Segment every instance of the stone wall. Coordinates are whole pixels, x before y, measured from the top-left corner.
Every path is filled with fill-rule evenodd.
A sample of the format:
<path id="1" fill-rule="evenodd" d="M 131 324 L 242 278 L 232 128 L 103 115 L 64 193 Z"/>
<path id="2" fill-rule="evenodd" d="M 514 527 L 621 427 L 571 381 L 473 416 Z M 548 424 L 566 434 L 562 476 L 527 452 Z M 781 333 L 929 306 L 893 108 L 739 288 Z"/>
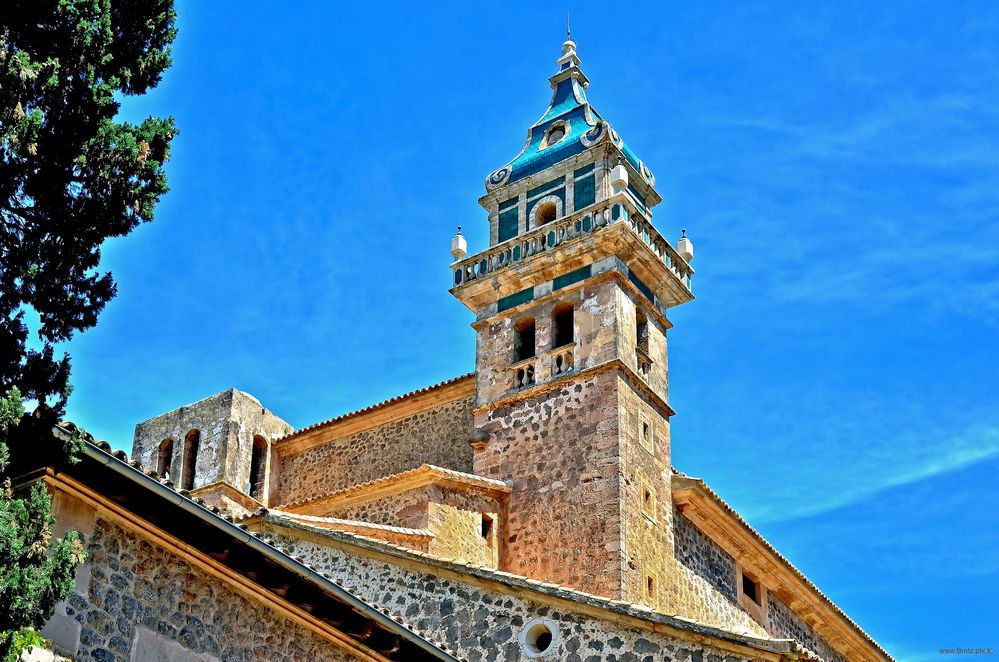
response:
<path id="1" fill-rule="evenodd" d="M 166 645 L 188 655 L 174 655 L 169 659 L 220 660 L 227 662 L 248 662 L 261 659 L 281 662 L 319 660 L 351 660 L 356 658 L 265 606 L 253 601 L 173 554 L 142 539 L 109 521 L 98 518 L 87 545 L 87 562 L 77 571 L 87 578 L 61 607 L 65 616 L 80 624 L 78 659 L 92 659 L 102 662 L 148 659 L 146 647 Z"/>
<path id="2" fill-rule="evenodd" d="M 470 473 L 472 467 L 472 452 L 467 443 L 472 435 L 472 397 L 463 398 L 425 409 L 405 418 L 316 445 L 294 455 L 282 456 L 280 462 L 280 503 L 296 502 L 428 464 Z M 330 434 L 335 436 L 336 428 L 330 428 Z"/>
<path id="3" fill-rule="evenodd" d="M 675 557 L 677 561 L 677 583 L 671 587 L 673 594 L 669 596 L 669 607 L 680 613 L 704 622 L 728 628 L 742 628 L 758 634 L 765 634 L 765 629 L 737 604 L 737 574 L 736 561 L 674 508 L 670 506 L 672 513 Z"/>
<path id="4" fill-rule="evenodd" d="M 554 648 L 546 658 L 566 662 L 748 662 L 748 658 L 662 634 L 636 629 L 567 610 L 559 609 L 529 599 L 522 590 L 517 597 L 416 569 L 411 569 L 293 537 L 277 535 L 278 541 L 318 569 L 332 574 L 335 580 L 374 606 L 403 621 L 433 640 L 441 642 L 460 659 L 475 662 L 503 660 L 510 662 L 530 659 L 522 650 L 519 639 L 526 624 L 537 618 L 545 619 L 559 630 L 552 644 Z M 281 530 L 276 528 L 270 531 L 271 536 Z"/>
<path id="5" fill-rule="evenodd" d="M 131 455 L 149 469 L 157 469 L 161 442 L 170 438 L 173 442 L 170 477 L 176 485 L 181 486 L 184 467 L 186 437 L 190 431 L 199 431 L 199 440 L 193 484 L 194 488 L 222 481 L 245 493 L 249 491 L 253 438 L 259 435 L 269 445 L 271 441 L 290 432 L 292 427 L 263 407 L 260 402 L 248 394 L 234 389 L 229 390 L 161 415 L 136 425 Z M 268 486 L 266 482 L 261 501 L 266 498 Z"/>
<path id="6" fill-rule="evenodd" d="M 453 558 L 490 567 L 497 567 L 499 562 L 498 543 L 502 524 L 501 505 L 497 499 L 485 495 L 434 485 L 428 485 L 341 508 L 331 508 L 327 515 L 336 518 L 368 522 L 415 529 L 427 529 L 435 535 L 427 550 L 431 554 L 440 558 Z M 483 538 L 481 529 L 483 512 L 491 515 L 494 519 L 493 529 L 488 538 Z"/>
<path id="7" fill-rule="evenodd" d="M 768 592 L 768 600 L 767 609 L 770 634 L 777 638 L 791 638 L 817 654 L 826 662 L 847 662 L 847 660 L 832 649 L 824 639 L 815 633 L 813 629 L 772 592 Z"/>
<path id="8" fill-rule="evenodd" d="M 488 432 L 488 444 L 475 454 L 475 474 L 508 481 L 513 488 L 508 502 L 507 535 L 499 566 L 513 573 L 573 587 L 598 595 L 619 596 L 621 575 L 620 485 L 618 451 L 618 377 L 610 371 L 562 383 L 558 390 L 548 391 L 477 415 L 477 427 Z"/>
<path id="9" fill-rule="evenodd" d="M 618 378 L 618 416 L 620 423 L 620 448 L 622 467 L 622 499 L 620 504 L 622 527 L 622 545 L 624 556 L 622 600 L 661 608 L 668 596 L 664 588 L 668 581 L 673 558 L 671 523 L 669 428 L 668 418 L 649 400 L 623 378 Z"/>

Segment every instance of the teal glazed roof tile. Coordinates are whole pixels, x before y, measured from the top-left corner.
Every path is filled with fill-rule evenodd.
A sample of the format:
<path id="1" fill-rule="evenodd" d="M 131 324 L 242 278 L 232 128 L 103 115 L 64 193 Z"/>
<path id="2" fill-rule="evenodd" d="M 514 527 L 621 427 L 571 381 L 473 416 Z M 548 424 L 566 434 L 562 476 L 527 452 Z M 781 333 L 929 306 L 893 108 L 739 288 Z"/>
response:
<path id="1" fill-rule="evenodd" d="M 563 54 L 557 62 L 561 70 L 550 79 L 553 90 L 552 100 L 542 117 L 530 127 L 524 148 L 511 162 L 489 175 L 486 180 L 487 190 L 492 191 L 542 171 L 601 142 L 610 141 L 651 186 L 656 182 L 650 170 L 590 104 L 586 96 L 587 79 L 579 68 L 580 61 L 575 51 L 575 43 L 568 39 L 562 46 Z M 552 140 L 552 134 L 559 128 L 565 133 L 560 139 Z"/>

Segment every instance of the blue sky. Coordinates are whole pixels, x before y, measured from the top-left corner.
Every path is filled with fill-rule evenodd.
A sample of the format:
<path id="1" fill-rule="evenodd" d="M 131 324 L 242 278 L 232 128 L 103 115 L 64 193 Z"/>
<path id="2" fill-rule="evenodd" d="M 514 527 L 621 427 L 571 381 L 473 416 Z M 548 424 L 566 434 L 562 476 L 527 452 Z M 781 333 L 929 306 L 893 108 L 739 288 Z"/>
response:
<path id="1" fill-rule="evenodd" d="M 999 647 L 999 387 L 999 5 L 991 3 L 676 3 L 614 5 L 574 1 L 572 22 L 592 101 L 652 169 L 665 202 L 655 211 L 656 226 L 672 239 L 685 227 L 696 245 L 695 301 L 673 311 L 670 347 L 674 462 L 679 469 L 703 477 L 900 660 L 937 660 L 939 647 Z M 119 448 L 129 448 L 134 423 L 232 386 L 248 391 L 297 428 L 473 369 L 472 315 L 449 295 L 448 240 L 461 224 L 474 251 L 486 244 L 486 217 L 477 204 L 485 175 L 514 157 L 547 102 L 567 8 L 546 3 L 455 4 L 306 3 L 275 13 L 271 5 L 181 2 L 175 64 L 152 95 L 127 101 L 126 117 L 173 113 L 181 129 L 169 168 L 171 189 L 153 222 L 106 246 L 105 263 L 119 281 L 119 293 L 95 328 L 68 344 L 75 366 L 69 416 Z"/>

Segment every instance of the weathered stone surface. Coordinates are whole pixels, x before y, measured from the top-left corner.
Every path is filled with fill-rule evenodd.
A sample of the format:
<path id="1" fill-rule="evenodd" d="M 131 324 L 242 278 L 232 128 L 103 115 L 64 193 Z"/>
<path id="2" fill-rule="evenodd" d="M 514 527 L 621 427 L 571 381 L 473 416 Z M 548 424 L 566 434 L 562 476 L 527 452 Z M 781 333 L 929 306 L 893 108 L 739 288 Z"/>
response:
<path id="1" fill-rule="evenodd" d="M 277 530 L 272 530 L 282 545 L 287 545 L 311 565 L 332 574 L 335 580 L 376 607 L 387 610 L 390 616 L 402 618 L 431 639 L 442 643 L 464 660 L 525 660 L 518 639 L 524 625 L 533 618 L 542 617 L 556 624 L 559 630 L 555 648 L 546 659 L 579 662 L 586 660 L 647 662 L 703 660 L 742 662 L 750 659 L 661 634 L 628 627 L 568 610 L 556 609 L 541 602 L 483 589 L 474 585 L 387 563 L 312 542 L 281 535 Z"/>
<path id="2" fill-rule="evenodd" d="M 243 659 L 242 651 L 252 651 L 252 658 L 283 662 L 317 660 L 335 661 L 357 659 L 261 603 L 248 599 L 225 584 L 164 549 L 143 540 L 108 520 L 98 519 L 96 528 L 87 545 L 88 559 L 86 565 L 91 578 L 86 594 L 75 591 L 61 607 L 67 615 L 83 625 L 76 658 L 116 661 L 145 658 L 141 647 L 135 650 L 137 626 L 175 644 L 192 654 L 192 659 Z"/>
<path id="3" fill-rule="evenodd" d="M 296 502 L 427 464 L 468 472 L 472 469 L 471 452 L 468 442 L 472 435 L 471 399 L 467 397 L 425 409 L 399 420 L 315 445 L 299 453 L 281 458 L 280 481 L 280 503 Z M 336 430 L 330 429 L 331 436 L 335 436 Z"/>
<path id="4" fill-rule="evenodd" d="M 173 440 L 170 478 L 178 487 L 182 487 L 186 457 L 185 448 L 189 433 L 196 431 L 199 436 L 192 487 L 196 488 L 223 481 L 245 493 L 249 492 L 252 448 L 255 435 L 261 437 L 268 446 L 275 439 L 291 432 L 292 427 L 263 407 L 253 396 L 234 389 L 228 390 L 136 425 L 132 456 L 148 469 L 158 470 L 160 447 L 165 440 Z M 261 499 L 266 500 L 268 484 L 273 478 L 268 476 Z"/>

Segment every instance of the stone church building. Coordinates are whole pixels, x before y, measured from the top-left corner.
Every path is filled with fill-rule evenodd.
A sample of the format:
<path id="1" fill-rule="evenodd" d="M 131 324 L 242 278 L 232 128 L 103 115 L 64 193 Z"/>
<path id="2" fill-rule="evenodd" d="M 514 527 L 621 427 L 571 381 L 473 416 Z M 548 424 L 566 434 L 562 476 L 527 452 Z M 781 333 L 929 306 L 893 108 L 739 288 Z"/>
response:
<path id="1" fill-rule="evenodd" d="M 489 247 L 469 256 L 461 230 L 452 241 L 452 294 L 475 314 L 475 372 L 296 430 L 246 392 L 228 390 L 136 425 L 131 457 L 103 442 L 90 442 L 80 463 L 38 470 L 53 494 L 59 527 L 82 531 L 88 554 L 73 591 L 43 632 L 56 651 L 85 661 L 155 660 L 247 662 L 254 660 L 498 660 L 739 662 L 749 660 L 882 661 L 891 657 L 705 483 L 672 466 L 667 348 L 670 309 L 692 300 L 693 246 L 685 236 L 672 245 L 652 223 L 652 209 L 661 201 L 651 170 L 591 104 L 574 42 L 567 40 L 551 79 L 552 99 L 516 158 L 487 177 L 481 204 L 489 214 Z M 73 430 L 67 422 L 53 431 L 58 438 Z"/>

